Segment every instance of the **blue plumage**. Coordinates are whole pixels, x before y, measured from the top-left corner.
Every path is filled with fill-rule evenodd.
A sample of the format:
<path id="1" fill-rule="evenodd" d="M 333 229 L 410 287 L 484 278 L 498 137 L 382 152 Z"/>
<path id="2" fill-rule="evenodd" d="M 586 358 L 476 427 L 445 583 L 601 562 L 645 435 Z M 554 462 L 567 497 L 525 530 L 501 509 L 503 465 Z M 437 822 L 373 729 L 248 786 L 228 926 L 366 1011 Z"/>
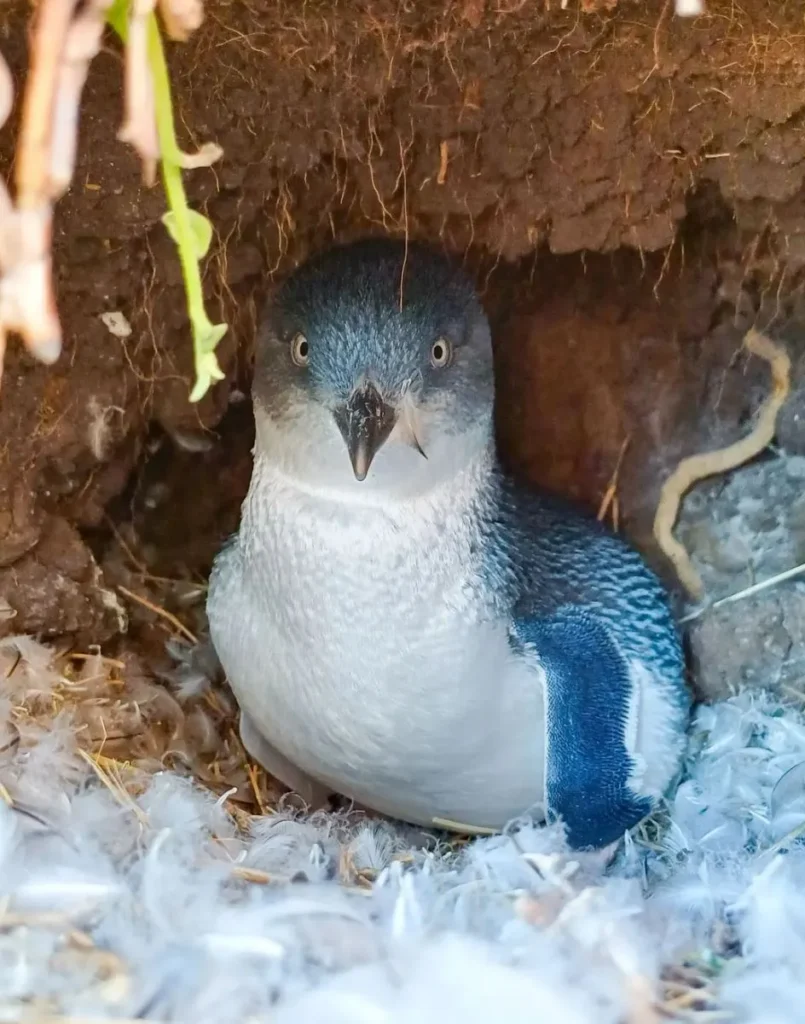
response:
<path id="1" fill-rule="evenodd" d="M 283 285 L 269 307 L 258 345 L 254 391 L 257 432 L 254 474 L 238 538 L 219 557 L 211 580 L 209 608 L 212 636 L 243 710 L 243 740 L 267 768 L 310 798 L 334 789 L 376 809 L 427 825 L 446 819 L 468 826 L 499 827 L 519 813 L 564 820 L 571 845 L 599 847 L 614 841 L 654 807 L 678 770 L 689 706 L 680 644 L 663 588 L 635 551 L 598 522 L 561 499 L 522 486 L 503 473 L 495 452 L 492 427 L 493 383 L 489 327 L 474 291 L 461 271 L 429 248 L 382 240 L 333 249 L 304 265 Z"/>
<path id="2" fill-rule="evenodd" d="M 546 714 L 546 805 L 549 818 L 562 818 L 570 845 L 579 848 L 598 848 L 610 844 L 652 810 L 652 801 L 631 791 L 629 784 L 635 766 L 623 738 L 629 713 L 631 683 L 626 662 L 603 625 L 579 607 L 568 606 L 547 617 L 515 620 L 512 633 L 523 646 L 526 656 L 533 651 L 545 668 L 547 701 Z"/>
<path id="3" fill-rule="evenodd" d="M 512 645 L 523 658 L 534 657 L 546 671 L 546 804 L 550 816 L 564 819 L 570 844 L 578 848 L 597 848 L 612 842 L 653 810 L 656 800 L 636 794 L 628 785 L 637 768 L 625 742 L 632 689 L 629 658 L 651 667 L 656 674 L 656 685 L 667 689 L 672 718 L 686 716 L 690 707 L 681 648 L 665 591 L 637 553 L 598 521 L 570 503 L 549 494 L 530 491 L 501 475 L 490 524 L 491 579 L 500 577 L 500 566 L 508 561 L 512 616 Z"/>

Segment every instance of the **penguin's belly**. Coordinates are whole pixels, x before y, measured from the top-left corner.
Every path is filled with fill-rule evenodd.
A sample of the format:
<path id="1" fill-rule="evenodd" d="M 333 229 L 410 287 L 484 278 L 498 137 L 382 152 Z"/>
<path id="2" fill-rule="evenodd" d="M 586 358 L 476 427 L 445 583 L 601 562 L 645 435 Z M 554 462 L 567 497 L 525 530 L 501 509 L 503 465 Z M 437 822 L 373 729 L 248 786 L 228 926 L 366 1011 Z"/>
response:
<path id="1" fill-rule="evenodd" d="M 331 789 L 378 811 L 426 826 L 438 818 L 495 829 L 528 810 L 539 813 L 544 799 L 544 716 L 541 678 L 510 651 L 505 623 L 489 617 L 462 580 L 424 571 L 424 565 L 384 567 L 376 561 L 357 574 L 354 559 L 315 558 L 315 547 L 286 545 L 272 552 L 262 545 L 260 566 L 234 552 L 231 567 L 221 566 L 210 592 L 210 621 L 214 642 L 237 699 L 261 735 L 290 762 Z"/>
<path id="2" fill-rule="evenodd" d="M 265 739 L 303 771 L 332 789 L 374 809 L 421 824 L 430 824 L 434 818 L 445 818 L 471 825 L 499 827 L 543 800 L 543 709 L 539 678 L 510 654 L 504 631 L 480 627 L 455 647 L 420 639 L 419 645 L 390 645 L 356 627 L 337 636 L 323 632 L 315 643 L 294 642 L 294 632 L 263 620 L 252 628 L 268 658 L 256 654 L 233 667 L 229 674 L 237 698 Z M 389 632 L 405 635 L 408 631 L 398 621 Z M 256 645 L 244 642 L 243 653 L 256 652 Z"/>

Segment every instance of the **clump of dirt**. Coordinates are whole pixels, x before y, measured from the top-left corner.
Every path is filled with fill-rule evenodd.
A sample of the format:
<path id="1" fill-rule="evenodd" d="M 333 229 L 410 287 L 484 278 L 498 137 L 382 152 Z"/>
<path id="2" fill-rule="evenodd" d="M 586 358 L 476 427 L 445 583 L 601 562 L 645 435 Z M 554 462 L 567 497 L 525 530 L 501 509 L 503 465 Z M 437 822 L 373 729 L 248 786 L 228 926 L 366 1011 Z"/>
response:
<path id="1" fill-rule="evenodd" d="M 15 345 L 8 356 L 0 399 L 0 630 L 66 635 L 81 646 L 115 636 L 129 618 L 138 630 L 153 625 L 153 614 L 127 600 L 124 614 L 110 588 L 148 588 L 156 578 L 202 581 L 216 547 L 234 526 L 249 474 L 248 382 L 253 331 L 269 289 L 298 260 L 330 240 L 378 231 L 424 237 L 468 260 L 495 322 L 499 385 L 499 433 L 512 469 L 596 507 L 616 473 L 618 523 L 664 571 L 652 543 L 651 522 L 661 481 L 680 456 L 733 439 L 766 393 L 765 368 L 738 355 L 743 330 L 758 316 L 776 329 L 788 325 L 796 388 L 780 422 L 779 443 L 786 452 L 801 454 L 804 358 L 798 297 L 805 247 L 805 58 L 801 12 L 763 0 L 736 5 L 711 0 L 705 17 L 679 20 L 666 0 L 635 0 L 554 8 L 539 0 L 400 3 L 381 0 L 252 5 L 244 0 L 206 0 L 206 23 L 190 42 L 169 51 L 179 119 L 188 146 L 211 139 L 225 148 L 222 163 L 186 174 L 189 198 L 212 219 L 217 234 L 204 273 L 210 317 L 231 324 L 219 351 L 227 379 L 197 405 L 190 405 L 191 351 L 179 265 L 161 221 L 162 191 L 143 188 L 135 156 L 117 140 L 123 67 L 111 41 L 93 64 L 85 93 L 75 185 L 58 205 L 55 253 L 66 352 L 54 368 L 41 367 Z M 24 73 L 27 3 L 8 4 L 0 44 L 18 79 Z M 0 137 L 0 166 L 11 167 L 14 121 Z M 171 583 L 159 596 L 176 612 L 182 600 Z"/>

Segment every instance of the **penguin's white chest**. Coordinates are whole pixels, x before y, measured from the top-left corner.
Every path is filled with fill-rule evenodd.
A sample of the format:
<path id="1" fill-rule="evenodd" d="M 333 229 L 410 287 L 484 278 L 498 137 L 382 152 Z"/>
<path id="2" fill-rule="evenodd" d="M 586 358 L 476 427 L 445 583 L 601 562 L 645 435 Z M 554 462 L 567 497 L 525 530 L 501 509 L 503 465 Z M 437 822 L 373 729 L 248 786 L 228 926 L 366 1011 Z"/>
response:
<path id="1" fill-rule="evenodd" d="M 225 554 L 212 582 L 209 608 L 213 639 L 238 700 L 267 741 L 307 774 L 374 809 L 428 825 L 435 817 L 495 828 L 543 801 L 544 716 L 540 677 L 510 653 L 505 620 L 484 596 L 473 518 L 459 500 L 418 500 L 388 508 L 332 503 L 299 491 L 267 473 L 255 474 L 237 547 Z"/>

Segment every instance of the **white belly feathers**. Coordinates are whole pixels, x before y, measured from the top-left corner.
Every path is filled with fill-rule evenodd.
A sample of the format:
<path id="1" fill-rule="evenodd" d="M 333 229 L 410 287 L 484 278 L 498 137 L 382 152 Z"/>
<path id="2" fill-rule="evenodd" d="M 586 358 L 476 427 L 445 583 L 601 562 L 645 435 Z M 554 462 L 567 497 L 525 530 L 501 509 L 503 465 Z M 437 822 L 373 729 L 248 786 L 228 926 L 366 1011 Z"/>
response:
<path id="1" fill-rule="evenodd" d="M 310 776 L 376 810 L 428 824 L 436 817 L 496 828 L 543 800 L 543 710 L 539 678 L 510 655 L 505 623 L 485 601 L 473 575 L 481 569 L 471 554 L 473 517 L 457 493 L 382 507 L 339 502 L 302 489 L 264 464 L 257 464 L 237 546 L 225 552 L 211 584 L 210 621 L 213 639 L 237 698 L 267 741 Z"/>

